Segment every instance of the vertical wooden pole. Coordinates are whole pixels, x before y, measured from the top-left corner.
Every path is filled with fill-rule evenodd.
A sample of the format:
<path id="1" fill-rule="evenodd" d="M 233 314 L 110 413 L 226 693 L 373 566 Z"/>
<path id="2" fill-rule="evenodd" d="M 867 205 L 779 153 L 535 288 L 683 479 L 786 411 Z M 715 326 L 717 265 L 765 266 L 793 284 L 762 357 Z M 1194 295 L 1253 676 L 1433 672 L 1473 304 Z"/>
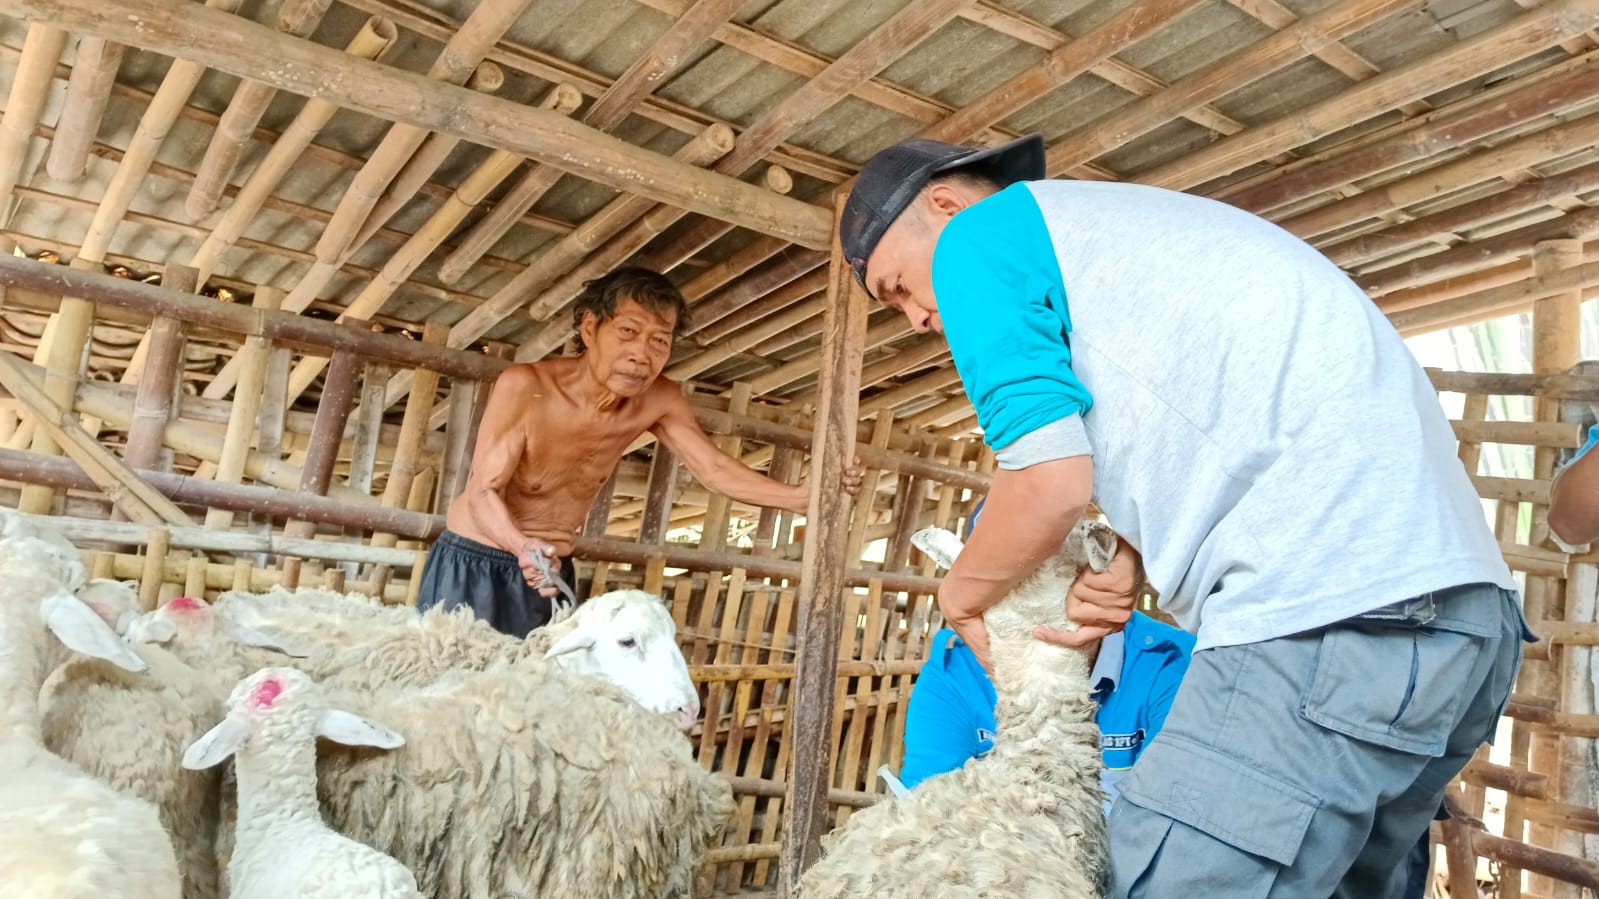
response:
<path id="1" fill-rule="evenodd" d="M 719 551 L 725 548 L 728 535 L 730 500 L 726 495 L 712 492 L 708 500 L 700 544 L 701 548 Z M 733 384 L 729 412 L 734 415 L 746 415 L 752 393 L 751 384 L 742 381 Z M 741 439 L 735 435 L 717 438 L 717 444 L 723 452 L 736 459 L 741 457 Z"/>
<path id="2" fill-rule="evenodd" d="M 1564 372 L 1580 360 L 1581 291 L 1577 289 L 1536 302 L 1533 312 L 1533 369 L 1540 373 Z M 1576 739 L 1541 732 L 1533 734 L 1529 757 L 1530 769 L 1550 776 L 1552 792 L 1564 802 L 1569 795 L 1581 794 L 1580 805 L 1589 802 L 1586 758 L 1571 757 L 1582 750 Z M 1568 670 L 1574 647 L 1550 646 L 1548 661 L 1526 660 L 1521 681 L 1523 690 L 1530 688 L 1539 697 L 1563 699 L 1563 670 Z M 1549 276 L 1584 262 L 1583 241 L 1568 239 L 1538 242 L 1533 249 L 1534 276 Z M 1529 596 L 1536 593 L 1541 597 L 1544 616 L 1549 619 L 1567 619 L 1565 584 L 1560 579 L 1529 575 L 1527 581 Z M 1529 892 L 1559 899 L 1578 899 L 1580 892 L 1576 887 L 1536 874 L 1528 879 Z M 1559 829 L 1535 822 L 1529 829 L 1529 842 L 1538 847 L 1556 850 L 1562 840 Z M 1544 479 L 1552 476 L 1556 452 L 1551 446 L 1535 449 L 1534 478 Z M 1540 397 L 1535 400 L 1535 420 L 1558 421 L 1561 406 L 1557 398 Z M 1534 507 L 1535 528 L 1547 516 L 1547 508 Z M 1562 712 L 1570 711 L 1563 702 L 1559 707 Z"/>
<path id="3" fill-rule="evenodd" d="M 48 344 L 41 342 L 40 351 L 45 369 L 43 388 L 47 396 L 65 411 L 72 411 L 94 315 L 94 304 L 86 299 L 63 296 L 54 319 L 54 329 Z M 18 510 L 33 514 L 49 514 L 55 495 L 54 489 L 35 485 L 23 485 Z M 44 427 L 34 428 L 31 450 L 44 454 L 57 455 L 60 449 Z M 80 258 L 73 259 L 72 267 L 88 270 L 99 266 Z"/>
<path id="4" fill-rule="evenodd" d="M 601 487 L 590 508 L 583 527 L 583 535 L 590 537 L 604 537 L 606 532 L 617 480 L 617 473 L 615 469 Z"/>
<path id="5" fill-rule="evenodd" d="M 420 369 L 415 372 L 414 387 L 406 404 L 394 457 L 382 497 L 383 505 L 394 508 L 403 508 L 408 501 L 427 433 L 438 387 L 439 375 L 436 371 Z M 449 327 L 439 322 L 429 322 L 424 327 L 423 340 L 427 343 L 441 345 L 447 340 Z M 396 546 L 397 538 L 395 534 L 379 533 L 372 536 L 371 544 L 375 546 Z"/>
<path id="6" fill-rule="evenodd" d="M 333 355 L 313 425 L 299 490 L 319 496 L 326 494 L 363 364 L 362 358 L 349 350 L 336 350 Z M 294 537 L 311 537 L 315 531 L 315 524 L 300 519 L 286 523 L 284 535 Z M 300 559 L 284 555 L 282 565 L 285 585 L 297 584 L 300 571 Z"/>
<path id="7" fill-rule="evenodd" d="M 275 461 L 283 456 L 286 417 L 288 409 L 287 398 L 287 377 L 293 361 L 289 347 L 274 347 L 270 350 L 264 382 L 257 429 L 257 450 L 264 459 Z M 272 532 L 273 523 L 271 515 L 250 515 L 248 529 L 253 533 L 267 537 Z M 268 553 L 256 553 L 256 564 L 263 569 L 269 565 Z"/>
<path id="8" fill-rule="evenodd" d="M 646 545 L 663 543 L 669 526 L 670 512 L 676 495 L 675 484 L 678 466 L 676 459 L 669 449 L 658 439 L 653 448 L 645 502 L 640 529 L 639 542 Z"/>
<path id="9" fill-rule="evenodd" d="M 792 895 L 803 871 L 820 855 L 820 840 L 833 823 L 827 798 L 831 767 L 828 759 L 834 696 L 850 499 L 838 486 L 854 455 L 867 310 L 865 293 L 859 289 L 838 245 L 836 215 L 818 392 L 819 396 L 811 454 L 810 496 L 801 573 L 796 670 L 791 696 L 791 768 L 787 781 L 780 883 L 784 895 Z M 842 211 L 843 195 L 835 199 L 836 210 Z"/>
<path id="10" fill-rule="evenodd" d="M 145 545 L 145 557 L 140 581 L 139 602 L 142 611 L 151 611 L 157 607 L 162 585 L 165 562 L 169 544 L 170 532 L 164 528 L 156 528 L 151 530 Z"/>
<path id="11" fill-rule="evenodd" d="M 130 469 L 160 469 L 165 428 L 173 410 L 183 368 L 185 322 L 159 315 L 152 323 L 150 334 L 151 347 L 140 376 L 124 456 Z M 191 267 L 174 264 L 167 267 L 162 277 L 162 286 L 188 293 L 195 291 L 198 272 Z"/>
<path id="12" fill-rule="evenodd" d="M 353 430 L 351 458 L 347 485 L 370 495 L 374 476 L 383 419 L 383 391 L 392 372 L 391 367 L 382 363 L 372 362 L 366 365 L 362 390 Z M 357 576 L 359 564 L 345 561 L 341 566 L 349 579 Z M 358 533 L 355 538 L 358 542 L 364 536 Z"/>
<path id="13" fill-rule="evenodd" d="M 235 393 L 214 480 L 222 483 L 239 483 L 242 479 L 258 418 L 272 346 L 269 338 L 258 336 L 246 336 L 238 352 L 244 356 L 238 388 Z M 262 286 L 257 289 L 251 307 L 258 310 L 275 310 L 280 306 L 284 292 L 272 287 Z M 232 528 L 234 512 L 221 509 L 210 509 L 207 514 L 205 524 L 208 529 L 225 530 Z"/>

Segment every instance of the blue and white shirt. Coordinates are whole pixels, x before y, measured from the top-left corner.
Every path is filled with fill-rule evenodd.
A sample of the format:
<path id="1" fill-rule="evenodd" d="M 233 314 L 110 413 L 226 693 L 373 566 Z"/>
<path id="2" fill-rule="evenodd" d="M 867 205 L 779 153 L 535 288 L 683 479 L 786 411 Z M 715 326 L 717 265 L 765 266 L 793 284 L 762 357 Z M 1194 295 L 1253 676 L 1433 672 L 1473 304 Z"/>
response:
<path id="1" fill-rule="evenodd" d="M 1101 708 L 1095 717 L 1101 731 L 1101 784 L 1107 794 L 1107 815 L 1119 782 L 1163 724 L 1189 662 L 1195 637 L 1135 611 L 1123 631 L 1104 638 L 1090 680 Z M 934 650 L 918 676 L 909 701 L 905 739 L 905 758 L 900 780 L 910 789 L 931 776 L 956 769 L 994 747 L 996 690 L 971 650 L 948 628 L 933 637 Z"/>

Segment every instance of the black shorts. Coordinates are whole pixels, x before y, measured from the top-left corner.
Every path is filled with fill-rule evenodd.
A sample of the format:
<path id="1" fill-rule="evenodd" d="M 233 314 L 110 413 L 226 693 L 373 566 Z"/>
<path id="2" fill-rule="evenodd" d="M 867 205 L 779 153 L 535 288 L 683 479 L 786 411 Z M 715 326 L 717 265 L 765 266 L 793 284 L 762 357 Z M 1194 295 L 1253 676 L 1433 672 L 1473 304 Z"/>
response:
<path id="1" fill-rule="evenodd" d="M 464 606 L 499 631 L 520 638 L 549 621 L 552 614 L 552 598 L 543 596 L 525 581 L 516 557 L 512 553 L 468 539 L 445 529 L 434 542 L 428 554 L 421 577 L 417 605 L 419 613 L 437 604 L 446 610 Z M 575 585 L 575 566 L 568 556 L 559 560 L 559 575 L 569 585 Z"/>

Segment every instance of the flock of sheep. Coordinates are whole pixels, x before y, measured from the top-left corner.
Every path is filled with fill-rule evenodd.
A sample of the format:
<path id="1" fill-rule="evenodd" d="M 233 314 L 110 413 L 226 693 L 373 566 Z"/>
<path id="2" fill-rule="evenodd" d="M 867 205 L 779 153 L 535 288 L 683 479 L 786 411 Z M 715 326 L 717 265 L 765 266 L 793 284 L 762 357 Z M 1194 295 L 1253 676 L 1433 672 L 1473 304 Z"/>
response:
<path id="1" fill-rule="evenodd" d="M 734 807 L 728 780 L 703 770 L 683 734 L 700 709 L 669 615 L 659 598 L 634 590 L 605 593 L 521 641 L 501 634 L 467 614 L 382 606 L 364 597 L 309 590 L 223 595 L 213 604 L 182 597 L 141 615 L 128 585 L 88 578 L 79 551 L 29 518 L 0 513 L 0 748 L 0 899 L 338 897 L 465 899 L 688 896 L 705 850 Z M 805 897 L 1052 896 L 1073 899 L 1098 895 L 1105 867 L 1097 743 L 1083 657 L 1030 640 L 1033 625 L 1061 622 L 1061 598 L 1081 563 L 1104 564 L 1115 547 L 1113 532 L 1084 523 L 1061 552 L 990 614 L 1000 734 L 991 755 L 853 816 L 800 883 Z M 921 533 L 917 544 L 947 566 L 960 547 L 953 535 Z"/>

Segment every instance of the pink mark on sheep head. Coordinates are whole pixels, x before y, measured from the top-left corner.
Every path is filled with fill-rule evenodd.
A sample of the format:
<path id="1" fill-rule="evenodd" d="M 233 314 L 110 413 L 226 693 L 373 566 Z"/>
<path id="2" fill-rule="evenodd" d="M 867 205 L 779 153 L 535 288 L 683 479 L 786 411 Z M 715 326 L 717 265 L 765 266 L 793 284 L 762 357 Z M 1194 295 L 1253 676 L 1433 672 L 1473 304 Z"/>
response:
<path id="1" fill-rule="evenodd" d="M 196 612 L 206 608 L 205 604 L 200 600 L 190 597 L 178 597 L 169 601 L 165 606 L 170 610 L 176 612 Z"/>
<path id="2" fill-rule="evenodd" d="M 275 677 L 270 677 L 261 681 L 251 692 L 249 699 L 250 706 L 259 710 L 269 710 L 275 705 L 284 689 L 283 683 Z"/>

